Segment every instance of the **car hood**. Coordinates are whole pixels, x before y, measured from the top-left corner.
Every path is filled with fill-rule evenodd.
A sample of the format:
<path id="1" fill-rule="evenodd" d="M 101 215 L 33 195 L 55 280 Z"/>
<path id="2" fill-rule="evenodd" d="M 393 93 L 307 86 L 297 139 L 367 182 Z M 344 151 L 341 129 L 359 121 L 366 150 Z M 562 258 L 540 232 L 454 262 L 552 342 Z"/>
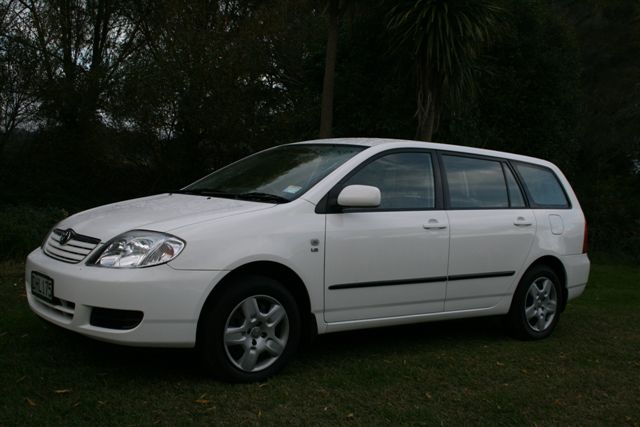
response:
<path id="1" fill-rule="evenodd" d="M 59 223 L 56 228 L 64 229 L 71 228 L 77 233 L 106 241 L 124 232 L 135 229 L 144 229 L 168 232 L 176 228 L 197 223 L 269 208 L 276 205 L 264 203 L 181 194 L 161 194 L 102 206 L 75 214 Z"/>

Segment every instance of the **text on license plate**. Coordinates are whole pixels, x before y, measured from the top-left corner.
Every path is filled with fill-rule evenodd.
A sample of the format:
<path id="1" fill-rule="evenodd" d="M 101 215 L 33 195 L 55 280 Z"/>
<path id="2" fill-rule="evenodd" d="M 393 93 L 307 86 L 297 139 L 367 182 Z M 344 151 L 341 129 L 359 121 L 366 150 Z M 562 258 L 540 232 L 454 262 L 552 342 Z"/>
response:
<path id="1" fill-rule="evenodd" d="M 43 275 L 36 272 L 32 272 L 31 277 L 31 291 L 33 295 L 51 303 L 53 302 L 53 296 L 54 284 L 53 279 Z"/>

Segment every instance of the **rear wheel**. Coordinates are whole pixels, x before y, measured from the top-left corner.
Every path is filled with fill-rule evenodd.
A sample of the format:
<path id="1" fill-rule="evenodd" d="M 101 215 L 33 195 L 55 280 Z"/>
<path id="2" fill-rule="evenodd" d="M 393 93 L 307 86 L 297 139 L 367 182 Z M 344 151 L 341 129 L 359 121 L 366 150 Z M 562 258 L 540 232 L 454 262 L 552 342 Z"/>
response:
<path id="1" fill-rule="evenodd" d="M 284 286 L 277 281 L 268 277 L 251 275 L 237 278 L 205 313 L 199 334 L 198 347 L 202 363 L 206 370 L 226 380 L 237 382 L 261 381 L 281 370 L 290 359 L 297 348 L 300 338 L 300 317 L 296 301 Z"/>
<path id="2" fill-rule="evenodd" d="M 546 338 L 552 333 L 559 319 L 562 294 L 560 280 L 552 269 L 544 265 L 540 265 L 532 268 L 524 274 L 515 292 L 511 307 L 506 319 L 509 328 L 512 334 L 519 338 L 532 340 Z"/>

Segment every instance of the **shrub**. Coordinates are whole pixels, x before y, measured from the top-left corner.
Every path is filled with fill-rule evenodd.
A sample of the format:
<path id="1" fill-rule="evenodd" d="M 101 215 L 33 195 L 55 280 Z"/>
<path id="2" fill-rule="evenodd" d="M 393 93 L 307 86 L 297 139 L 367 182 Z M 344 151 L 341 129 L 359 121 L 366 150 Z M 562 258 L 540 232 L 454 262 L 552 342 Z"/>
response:
<path id="1" fill-rule="evenodd" d="M 54 225 L 68 215 L 66 211 L 60 208 L 48 207 L 14 206 L 10 205 L 0 206 L 0 260 L 23 258 L 30 252 L 41 244 L 47 233 Z"/>

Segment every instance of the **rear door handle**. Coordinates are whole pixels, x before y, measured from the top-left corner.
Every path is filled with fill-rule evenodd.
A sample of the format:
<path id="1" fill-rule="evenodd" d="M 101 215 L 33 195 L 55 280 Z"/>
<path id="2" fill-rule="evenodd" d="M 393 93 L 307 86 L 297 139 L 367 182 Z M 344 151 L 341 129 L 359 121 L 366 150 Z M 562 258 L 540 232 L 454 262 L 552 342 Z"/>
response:
<path id="1" fill-rule="evenodd" d="M 441 224 L 435 219 L 431 219 L 425 224 L 423 224 L 423 228 L 429 230 L 440 230 L 445 229 L 448 227 L 446 225 L 442 224 Z"/>
<path id="2" fill-rule="evenodd" d="M 533 225 L 531 221 L 526 219 L 523 217 L 516 217 L 518 218 L 514 221 L 514 225 L 520 227 L 525 227 Z"/>

